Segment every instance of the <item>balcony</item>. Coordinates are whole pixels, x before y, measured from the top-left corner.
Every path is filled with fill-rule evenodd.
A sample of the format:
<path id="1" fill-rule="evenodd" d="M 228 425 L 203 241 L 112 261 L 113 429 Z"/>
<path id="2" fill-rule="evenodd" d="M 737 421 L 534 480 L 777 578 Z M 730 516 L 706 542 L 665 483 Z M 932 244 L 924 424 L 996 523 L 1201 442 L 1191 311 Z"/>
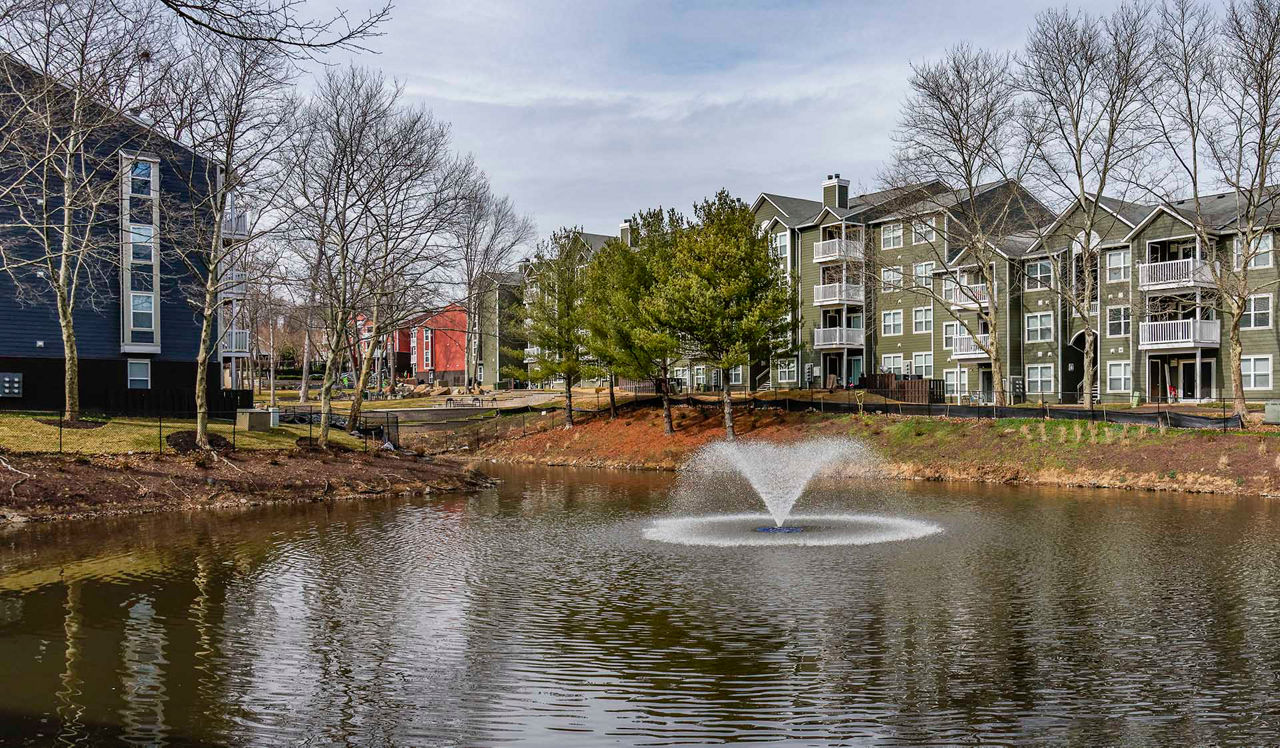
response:
<path id="1" fill-rule="evenodd" d="M 1163 321 L 1142 321 L 1139 326 L 1139 350 L 1149 350 L 1200 348 L 1215 348 L 1220 346 L 1220 320 L 1184 319 Z"/>
<path id="2" fill-rule="evenodd" d="M 860 328 L 849 328 L 836 327 L 832 328 L 814 328 L 813 343 L 815 349 L 858 347 L 863 347 L 865 340 L 865 330 Z"/>
<path id="3" fill-rule="evenodd" d="M 971 309 L 988 306 L 990 302 L 990 297 L 986 284 L 960 285 L 946 284 L 943 289 L 943 300 L 954 308 Z"/>
<path id="4" fill-rule="evenodd" d="M 535 346 L 531 346 L 524 349 L 524 363 L 528 364 L 536 362 L 539 357 L 542 353 L 542 348 Z"/>
<path id="5" fill-rule="evenodd" d="M 849 283 L 830 283 L 832 284 L 817 285 L 813 287 L 814 306 L 820 306 L 834 304 L 852 304 L 859 305 L 863 303 L 864 293 L 863 286 Z"/>
<path id="6" fill-rule="evenodd" d="M 958 360 L 988 358 L 989 354 L 980 346 L 990 344 L 990 334 L 981 334 L 977 336 L 958 335 L 953 338 L 952 358 Z"/>
<path id="7" fill-rule="evenodd" d="M 863 259 L 863 244 L 861 240 L 841 239 L 832 239 L 814 243 L 813 260 L 818 263 L 837 261 L 859 261 Z"/>
<path id="8" fill-rule="evenodd" d="M 224 214 L 222 230 L 223 239 L 248 239 L 251 234 L 248 217 L 248 212 L 244 210 L 237 210 L 233 207 L 228 207 Z"/>
<path id="9" fill-rule="evenodd" d="M 221 354 L 225 356 L 247 356 L 249 352 L 250 342 L 250 335 L 248 330 L 236 329 L 232 329 L 227 331 L 221 340 L 219 345 Z"/>
<path id="10" fill-rule="evenodd" d="M 1139 264 L 1139 290 L 1144 291 L 1170 291 L 1183 289 L 1208 288 L 1213 286 L 1212 270 L 1206 260 L 1189 258 L 1187 259 Z"/>
<path id="11" fill-rule="evenodd" d="M 234 270 L 226 272 L 218 294 L 220 299 L 243 299 L 247 293 L 247 273 L 244 271 L 237 271 Z"/>

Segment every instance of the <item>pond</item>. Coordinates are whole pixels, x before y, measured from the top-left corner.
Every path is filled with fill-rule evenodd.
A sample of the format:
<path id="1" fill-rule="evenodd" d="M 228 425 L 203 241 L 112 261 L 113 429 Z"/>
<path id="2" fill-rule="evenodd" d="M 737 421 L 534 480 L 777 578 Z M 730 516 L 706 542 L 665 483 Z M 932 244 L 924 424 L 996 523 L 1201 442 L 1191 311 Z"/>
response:
<path id="1" fill-rule="evenodd" d="M 723 497 L 693 497 L 660 474 L 489 466 L 500 486 L 476 495 L 169 514 L 18 528 L 0 534 L 0 744 L 90 743 L 108 739 L 167 745 L 278 745 L 348 743 L 383 745 L 672 745 L 772 739 L 818 745 L 1013 744 L 1270 744 L 1280 735 L 1280 504 L 1257 499 L 929 484 L 818 483 L 795 509 L 871 513 L 936 525 L 941 532 L 869 545 L 759 547 L 679 544 L 645 537 L 659 519 L 688 514 L 752 509 L 740 486 L 725 484 Z"/>

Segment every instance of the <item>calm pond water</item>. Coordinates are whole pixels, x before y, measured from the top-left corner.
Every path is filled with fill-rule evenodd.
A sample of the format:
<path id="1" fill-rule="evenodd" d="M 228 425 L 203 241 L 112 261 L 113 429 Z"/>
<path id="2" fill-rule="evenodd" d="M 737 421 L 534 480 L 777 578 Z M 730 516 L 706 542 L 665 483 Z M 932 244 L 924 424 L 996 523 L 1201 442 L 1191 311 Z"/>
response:
<path id="1" fill-rule="evenodd" d="M 888 514 L 938 524 L 942 533 L 897 543 L 828 547 L 693 547 L 644 539 L 654 519 L 684 513 L 754 509 L 739 486 L 725 485 L 721 498 L 674 491 L 667 475 L 492 467 L 501 487 L 474 496 L 163 515 L 26 528 L 0 533 L 0 743 L 87 744 L 113 738 L 144 745 L 495 745 L 505 743 L 554 746 L 701 744 L 750 739 L 820 745 L 1027 744 L 1273 744 L 1280 740 L 1280 503 L 1206 497 L 897 484 L 816 485 L 796 508 Z"/>

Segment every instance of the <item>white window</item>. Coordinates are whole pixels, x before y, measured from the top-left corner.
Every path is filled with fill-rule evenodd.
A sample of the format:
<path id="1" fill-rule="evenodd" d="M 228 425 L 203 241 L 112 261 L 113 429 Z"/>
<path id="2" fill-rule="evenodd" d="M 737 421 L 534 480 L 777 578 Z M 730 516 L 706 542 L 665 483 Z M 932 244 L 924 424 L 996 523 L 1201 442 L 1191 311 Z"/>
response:
<path id="1" fill-rule="evenodd" d="M 1112 393 L 1128 393 L 1131 389 L 1131 361 L 1114 361 L 1107 363 L 1107 392 Z"/>
<path id="2" fill-rule="evenodd" d="M 943 325 L 943 332 L 942 347 L 946 350 L 951 350 L 954 346 L 954 339 L 959 333 L 960 324 L 957 322 L 945 322 Z"/>
<path id="3" fill-rule="evenodd" d="M 1241 329 L 1262 329 L 1271 327 L 1271 316 L 1272 298 L 1270 294 L 1261 294 L 1248 297 L 1246 301 L 1240 324 Z"/>
<path id="4" fill-rule="evenodd" d="M 1053 312 L 1048 312 L 1025 314 L 1025 339 L 1027 343 L 1050 342 L 1053 338 Z"/>
<path id="5" fill-rule="evenodd" d="M 157 320 L 159 257 L 156 239 L 157 231 L 159 186 L 158 163 L 122 155 L 121 219 L 122 253 L 122 290 L 128 299 L 127 305 L 123 305 L 123 342 L 127 345 L 157 345 L 159 341 Z"/>
<path id="6" fill-rule="evenodd" d="M 796 359 L 793 358 L 789 359 L 780 359 L 777 364 L 778 378 L 779 382 L 796 382 L 798 369 Z"/>
<path id="7" fill-rule="evenodd" d="M 942 291 L 942 296 L 944 301 L 950 303 L 954 303 L 960 300 L 958 289 L 958 282 L 956 278 L 949 276 L 943 278 Z"/>
<path id="8" fill-rule="evenodd" d="M 672 378 L 687 382 L 688 372 L 687 367 L 676 367 L 672 369 L 671 374 Z"/>
<path id="9" fill-rule="evenodd" d="M 881 334 L 884 336 L 894 336 L 903 334 L 903 309 L 882 312 L 882 327 Z"/>
<path id="10" fill-rule="evenodd" d="M 914 286 L 924 288 L 932 288 L 932 277 L 935 265 L 935 262 L 924 262 L 913 265 Z"/>
<path id="11" fill-rule="evenodd" d="M 149 293 L 132 293 L 130 297 L 131 301 L 130 307 L 131 311 L 131 327 L 136 330 L 152 330 L 154 323 L 154 295 Z"/>
<path id="12" fill-rule="evenodd" d="M 1053 364 L 1037 364 L 1026 366 L 1026 394 L 1031 395 L 1046 395 L 1053 394 Z"/>
<path id="13" fill-rule="evenodd" d="M 898 375 L 903 374 L 904 362 L 904 358 L 903 354 L 887 354 L 882 356 L 882 370 L 887 373 L 892 373 Z"/>
<path id="14" fill-rule="evenodd" d="M 881 279 L 882 285 L 885 290 L 893 290 L 902 288 L 903 274 L 903 268 L 899 266 L 886 267 L 881 269 Z"/>
<path id="15" fill-rule="evenodd" d="M 1026 266 L 1026 288 L 1028 291 L 1041 289 L 1046 289 L 1051 287 L 1052 279 L 1052 263 L 1048 260 L 1038 260 L 1028 262 Z"/>
<path id="16" fill-rule="evenodd" d="M 1106 257 L 1107 282 L 1121 282 L 1130 280 L 1131 267 L 1130 251 L 1126 249 L 1120 249 L 1107 252 Z"/>
<path id="17" fill-rule="evenodd" d="M 944 394 L 949 397 L 957 397 L 967 385 L 965 370 L 962 369 L 944 370 Z"/>
<path id="18" fill-rule="evenodd" d="M 1265 356 L 1246 356 L 1241 358 L 1241 371 L 1244 390 L 1266 390 L 1271 389 L 1272 376 L 1271 364 L 1272 358 L 1269 354 Z"/>
<path id="19" fill-rule="evenodd" d="M 130 178 L 130 194 L 134 196 L 150 197 L 152 195 L 154 171 L 152 162 L 140 160 L 132 163 Z"/>
<path id="20" fill-rule="evenodd" d="M 150 361 L 145 359 L 129 359 L 127 362 L 127 385 L 129 389 L 151 389 L 151 384 L 150 376 L 151 372 Z"/>
<path id="21" fill-rule="evenodd" d="M 1273 234 L 1267 233 L 1256 238 L 1257 251 L 1253 253 L 1248 263 L 1248 268 L 1267 268 L 1272 266 L 1273 262 L 1272 254 L 1273 248 Z M 1240 268 L 1243 259 L 1242 242 L 1238 235 L 1234 241 L 1234 264 L 1236 269 Z"/>
<path id="22" fill-rule="evenodd" d="M 935 221 L 934 217 L 930 217 L 920 220 L 916 220 L 912 222 L 912 232 L 913 244 L 917 244 L 935 241 L 936 235 L 935 228 Z"/>
<path id="23" fill-rule="evenodd" d="M 737 366 L 730 369 L 729 376 L 729 383 L 732 385 L 741 385 L 743 378 L 743 366 Z"/>
<path id="24" fill-rule="evenodd" d="M 1130 335 L 1131 325 L 1131 309 L 1127 306 L 1112 306 L 1107 308 L 1107 338 L 1126 337 Z"/>
<path id="25" fill-rule="evenodd" d="M 789 265 L 789 233 L 786 231 L 781 231 L 769 235 L 769 244 L 772 255 L 785 270 Z"/>
<path id="26" fill-rule="evenodd" d="M 931 333 L 933 329 L 933 311 L 932 307 L 918 307 L 913 310 L 913 333 Z"/>
<path id="27" fill-rule="evenodd" d="M 696 386 L 702 386 L 706 384 L 706 375 L 704 366 L 696 366 L 694 369 L 694 382 Z"/>
<path id="28" fill-rule="evenodd" d="M 912 370 L 912 374 L 921 375 L 926 378 L 932 378 L 934 372 L 933 353 L 913 353 Z"/>
<path id="29" fill-rule="evenodd" d="M 899 222 L 882 226 L 881 231 L 881 249 L 890 249 L 901 248 L 903 245 L 903 225 Z"/>

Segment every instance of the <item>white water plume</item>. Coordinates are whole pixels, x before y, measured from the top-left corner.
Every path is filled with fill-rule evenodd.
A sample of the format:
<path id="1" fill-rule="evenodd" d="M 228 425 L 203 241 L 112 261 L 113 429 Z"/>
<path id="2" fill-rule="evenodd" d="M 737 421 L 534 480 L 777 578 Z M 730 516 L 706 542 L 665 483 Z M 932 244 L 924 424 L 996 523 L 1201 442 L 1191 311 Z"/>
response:
<path id="1" fill-rule="evenodd" d="M 776 526 L 781 528 L 812 478 L 824 468 L 839 461 L 861 461 L 869 458 L 869 451 L 856 440 L 823 438 L 785 444 L 762 442 L 718 442 L 703 448 L 683 467 L 682 472 L 702 476 L 740 475 L 746 479 L 764 503 Z"/>

